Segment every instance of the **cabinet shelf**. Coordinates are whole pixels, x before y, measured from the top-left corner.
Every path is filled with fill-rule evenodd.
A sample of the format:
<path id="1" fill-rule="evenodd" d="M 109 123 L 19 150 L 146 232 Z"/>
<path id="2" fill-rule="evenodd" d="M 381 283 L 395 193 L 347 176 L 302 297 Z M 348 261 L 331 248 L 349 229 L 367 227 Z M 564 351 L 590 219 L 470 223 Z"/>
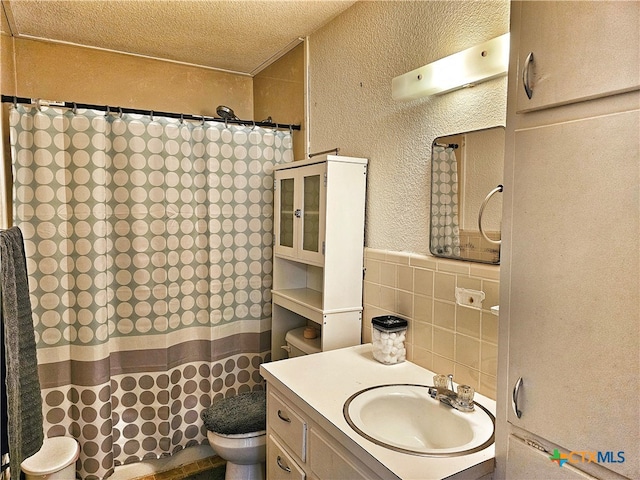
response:
<path id="1" fill-rule="evenodd" d="M 295 289 L 272 290 L 272 301 L 276 304 L 288 309 L 319 324 L 322 324 L 323 312 L 323 294 L 321 292 L 307 288 L 297 288 Z"/>

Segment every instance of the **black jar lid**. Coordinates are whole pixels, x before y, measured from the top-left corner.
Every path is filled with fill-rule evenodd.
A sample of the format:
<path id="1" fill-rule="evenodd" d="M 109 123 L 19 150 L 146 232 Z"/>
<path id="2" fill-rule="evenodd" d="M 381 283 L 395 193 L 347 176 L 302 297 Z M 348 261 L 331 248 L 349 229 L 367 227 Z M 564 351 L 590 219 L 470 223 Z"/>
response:
<path id="1" fill-rule="evenodd" d="M 379 329 L 391 332 L 392 331 L 397 331 L 406 328 L 408 324 L 407 320 L 391 315 L 383 315 L 383 316 L 372 317 L 372 324 L 378 329 Z"/>

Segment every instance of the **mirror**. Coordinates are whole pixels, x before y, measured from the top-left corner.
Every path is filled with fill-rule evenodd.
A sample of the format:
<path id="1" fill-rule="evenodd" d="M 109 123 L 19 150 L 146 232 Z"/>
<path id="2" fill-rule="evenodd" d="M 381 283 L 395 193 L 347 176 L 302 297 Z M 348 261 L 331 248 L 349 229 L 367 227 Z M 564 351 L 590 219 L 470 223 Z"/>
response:
<path id="1" fill-rule="evenodd" d="M 444 136 L 436 138 L 432 145 L 431 196 L 431 222 L 430 251 L 434 256 L 492 264 L 500 264 L 500 240 L 502 209 L 502 191 L 505 133 L 504 127 L 494 127 L 486 129 Z"/>

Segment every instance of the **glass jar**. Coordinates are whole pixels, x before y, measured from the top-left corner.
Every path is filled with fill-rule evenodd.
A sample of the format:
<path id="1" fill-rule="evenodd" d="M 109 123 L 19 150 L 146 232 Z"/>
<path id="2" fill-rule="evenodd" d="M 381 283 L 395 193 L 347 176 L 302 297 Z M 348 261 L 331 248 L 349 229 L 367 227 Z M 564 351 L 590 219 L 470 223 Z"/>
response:
<path id="1" fill-rule="evenodd" d="M 406 333 L 408 324 L 407 320 L 391 315 L 386 315 L 372 318 L 372 332 L 373 354 L 374 359 L 384 364 L 396 364 L 406 360 L 406 350 L 405 345 Z"/>

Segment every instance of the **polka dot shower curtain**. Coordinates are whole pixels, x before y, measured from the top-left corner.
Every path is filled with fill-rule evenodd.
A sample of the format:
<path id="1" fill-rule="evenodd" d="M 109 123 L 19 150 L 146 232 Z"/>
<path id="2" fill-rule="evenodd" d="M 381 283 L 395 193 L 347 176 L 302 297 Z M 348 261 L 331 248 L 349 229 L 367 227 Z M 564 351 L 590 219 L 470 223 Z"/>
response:
<path id="1" fill-rule="evenodd" d="M 43 397 L 46 436 L 70 435 L 79 440 L 82 450 L 77 470 L 84 479 L 106 478 L 116 465 L 167 455 L 207 440 L 199 413 L 216 397 L 262 388 L 258 367 L 269 353 L 273 164 L 292 160 L 291 133 L 212 122 L 185 122 L 164 118 L 45 107 L 16 106 L 10 113 L 14 184 L 14 223 L 21 228 L 25 241 Z"/>
<path id="2" fill-rule="evenodd" d="M 431 251 L 452 256 L 460 256 L 460 245 L 458 213 L 458 181 L 457 162 L 454 149 L 449 147 L 445 148 L 434 144 L 432 156 L 433 167 L 432 172 L 433 177 L 432 181 L 433 185 L 431 207 Z"/>

